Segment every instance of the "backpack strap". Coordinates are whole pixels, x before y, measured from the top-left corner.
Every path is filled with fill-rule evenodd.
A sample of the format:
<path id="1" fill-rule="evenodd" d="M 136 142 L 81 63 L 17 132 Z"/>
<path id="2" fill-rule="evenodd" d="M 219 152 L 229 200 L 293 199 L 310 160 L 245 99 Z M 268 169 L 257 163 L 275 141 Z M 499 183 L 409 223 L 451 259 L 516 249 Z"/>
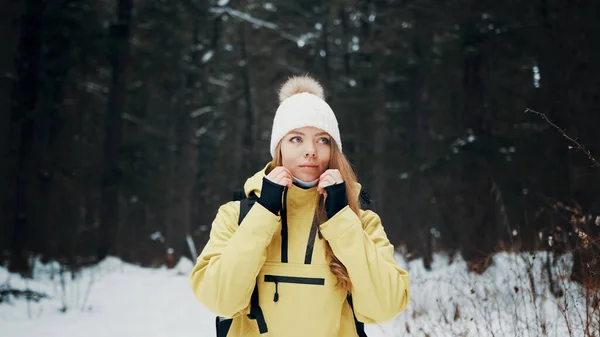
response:
<path id="1" fill-rule="evenodd" d="M 268 332 L 268 330 L 264 316 L 262 310 L 259 305 L 258 286 L 256 283 L 253 292 L 251 296 L 250 307 L 250 313 L 246 315 L 249 318 L 257 321 L 258 328 L 261 334 Z M 239 226 L 254 204 L 259 198 L 253 193 L 252 193 L 246 198 L 241 199 L 240 204 L 240 212 L 238 220 L 238 226 Z"/>
<path id="2" fill-rule="evenodd" d="M 262 310 L 259 305 L 258 291 L 258 287 L 259 286 L 255 285 L 251 298 L 250 309 L 250 313 L 246 315 L 249 319 L 256 320 L 259 330 L 260 334 L 268 332 L 268 330 L 264 316 Z"/>
<path id="3" fill-rule="evenodd" d="M 240 201 L 244 199 L 246 199 L 245 191 L 243 188 L 232 192 L 232 201 Z"/>
<path id="4" fill-rule="evenodd" d="M 364 323 L 357 320 L 355 313 L 351 294 L 347 294 L 347 300 L 352 310 L 356 329 L 358 337 L 368 337 L 364 329 Z M 370 210 L 372 202 L 370 196 L 362 186 L 361 188 L 359 198 L 361 204 L 361 208 L 365 210 Z"/>
<path id="5" fill-rule="evenodd" d="M 259 305 L 258 286 L 256 283 L 251 297 L 250 304 L 250 311 L 247 315 L 248 319 L 256 320 L 260 334 L 268 333 L 265 317 Z M 241 190 L 233 193 L 233 201 L 240 201 L 240 211 L 238 219 L 238 226 L 240 225 L 258 198 L 253 192 L 247 198 L 243 190 Z M 233 321 L 231 318 L 223 319 L 217 316 L 216 323 L 217 337 L 226 337 Z"/>
<path id="6" fill-rule="evenodd" d="M 361 204 L 361 208 L 366 210 L 371 208 L 371 199 L 369 194 L 365 191 L 364 187 L 361 187 L 359 198 Z"/>
<path id="7" fill-rule="evenodd" d="M 217 337 L 226 337 L 231 326 L 233 320 L 230 318 L 225 318 L 218 316 L 216 318 L 216 332 Z"/>
<path id="8" fill-rule="evenodd" d="M 254 204 L 257 200 L 258 198 L 253 192 L 249 197 L 240 199 L 240 211 L 238 221 L 238 226 L 239 226 Z"/>
<path id="9" fill-rule="evenodd" d="M 364 329 L 364 323 L 357 320 L 354 310 L 353 305 L 351 294 L 347 294 L 347 300 L 352 310 L 354 318 L 355 325 L 358 337 L 368 337 Z"/>

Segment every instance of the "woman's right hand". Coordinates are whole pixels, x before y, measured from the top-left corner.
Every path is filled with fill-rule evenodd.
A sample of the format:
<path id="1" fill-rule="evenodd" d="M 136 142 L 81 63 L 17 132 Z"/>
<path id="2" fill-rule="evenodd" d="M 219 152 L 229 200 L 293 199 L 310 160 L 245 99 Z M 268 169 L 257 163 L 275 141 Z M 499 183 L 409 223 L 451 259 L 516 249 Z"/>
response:
<path id="1" fill-rule="evenodd" d="M 292 185 L 292 176 L 290 171 L 282 166 L 275 167 L 268 175 L 266 175 L 263 179 L 261 194 L 258 202 L 274 214 L 278 215 L 282 208 L 282 194 L 286 186 L 291 187 Z"/>
<path id="2" fill-rule="evenodd" d="M 283 186 L 291 187 L 292 185 L 292 176 L 291 171 L 290 171 L 286 168 L 282 166 L 276 166 L 265 178 L 276 184 Z"/>

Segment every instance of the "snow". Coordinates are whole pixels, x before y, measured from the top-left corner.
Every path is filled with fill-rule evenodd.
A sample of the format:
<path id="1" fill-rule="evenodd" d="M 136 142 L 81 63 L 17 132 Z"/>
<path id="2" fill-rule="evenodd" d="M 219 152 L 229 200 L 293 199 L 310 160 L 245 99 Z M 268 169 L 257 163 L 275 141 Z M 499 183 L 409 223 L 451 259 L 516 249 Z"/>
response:
<path id="1" fill-rule="evenodd" d="M 209 50 L 203 55 L 202 59 L 202 63 L 206 63 L 212 59 L 214 55 L 214 51 L 213 50 Z"/>
<path id="2" fill-rule="evenodd" d="M 225 12 L 244 21 L 246 21 L 256 26 L 274 30 L 278 30 L 278 25 L 255 17 L 247 13 L 243 12 L 227 7 L 219 7 L 215 8 L 211 8 L 209 11 L 216 14 L 221 14 Z"/>
<path id="3" fill-rule="evenodd" d="M 190 117 L 195 118 L 201 116 L 205 114 L 213 111 L 213 107 L 211 106 L 205 106 L 203 107 L 193 111 L 190 113 Z"/>
<path id="4" fill-rule="evenodd" d="M 59 278 L 50 276 L 57 271 L 57 266 L 41 266 L 36 270 L 35 281 L 28 282 L 14 275 L 9 275 L 5 269 L 0 270 L 0 281 L 9 283 L 14 288 L 28 287 L 48 294 L 52 299 L 29 304 L 22 300 L 13 300 L 13 304 L 0 304 L 0 329 L 2 337 L 55 336 L 84 336 L 88 337 L 121 336 L 125 337 L 140 336 L 148 337 L 169 336 L 212 336 L 214 319 L 211 313 L 200 305 L 192 295 L 187 282 L 187 274 L 193 264 L 188 260 L 182 260 L 176 268 L 169 270 L 165 268 L 152 269 L 139 267 L 124 263 L 116 259 L 107 259 L 97 266 L 85 269 L 77 279 L 71 280 L 67 277 L 66 291 L 62 291 Z M 66 313 L 61 313 L 60 309 L 65 303 L 68 307 Z M 85 293 L 90 285 L 89 299 L 85 300 Z"/>
<path id="5" fill-rule="evenodd" d="M 275 12 L 277 11 L 277 9 L 272 3 L 268 2 L 263 4 L 263 8 L 268 11 Z"/>
<path id="6" fill-rule="evenodd" d="M 0 336 L 5 337 L 59 337 L 79 336 L 94 337 L 134 337 L 192 337 L 214 336 L 214 315 L 195 300 L 188 285 L 188 275 L 193 265 L 189 259 L 182 259 L 175 268 L 142 268 L 111 257 L 97 265 L 86 268 L 74 275 L 68 272 L 61 273 L 58 263 L 36 263 L 33 280 L 26 280 L 0 267 L 0 286 L 23 290 L 28 289 L 48 294 L 49 298 L 34 302 L 11 298 L 9 303 L 0 303 Z M 451 264 L 447 255 L 441 254 L 435 255 L 431 271 L 424 270 L 421 260 L 405 261 L 401 256 L 397 257 L 400 266 L 408 270 L 411 277 L 411 299 L 408 309 L 388 324 L 365 326 L 369 337 L 400 336 L 438 337 L 463 336 L 527 337 L 532 336 L 582 336 L 586 307 L 584 290 L 564 276 L 570 267 L 570 256 L 561 257 L 552 269 L 565 296 L 557 299 L 550 294 L 550 286 L 544 273 L 547 253 L 539 252 L 534 254 L 516 254 L 500 253 L 493 258 L 491 267 L 482 275 L 468 273 L 466 264 L 458 255 Z M 572 334 L 568 332 L 566 321 L 570 323 Z M 592 314 L 599 317 L 597 309 Z"/>

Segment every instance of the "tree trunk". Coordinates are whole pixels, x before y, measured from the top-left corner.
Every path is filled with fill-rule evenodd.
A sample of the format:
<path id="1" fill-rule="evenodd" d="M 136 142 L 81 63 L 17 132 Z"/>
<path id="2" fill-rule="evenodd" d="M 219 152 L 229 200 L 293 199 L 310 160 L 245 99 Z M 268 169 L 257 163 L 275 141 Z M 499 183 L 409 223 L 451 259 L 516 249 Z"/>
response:
<path id="1" fill-rule="evenodd" d="M 191 203 L 195 186 L 197 167 L 197 152 L 196 145 L 194 140 L 195 136 L 196 124 L 193 118 L 182 117 L 179 123 L 177 138 L 179 153 L 175 163 L 176 168 L 174 172 L 173 181 L 174 185 L 170 210 L 170 220 L 168 225 L 166 237 L 168 247 L 174 255 L 176 259 L 185 254 L 187 251 L 185 243 L 186 237 L 190 232 L 191 213 L 192 211 Z"/>
<path id="2" fill-rule="evenodd" d="M 431 63 L 430 51 L 432 36 L 425 26 L 417 25 L 411 42 L 412 50 L 418 60 L 408 71 L 410 82 L 409 99 L 412 110 L 408 118 L 407 131 L 408 154 L 411 162 L 421 165 L 429 160 L 427 153 L 427 129 L 426 124 L 429 120 L 430 111 L 428 98 L 429 94 L 428 69 Z M 414 236 L 406 242 L 409 251 L 423 257 L 424 267 L 429 271 L 432 261 L 432 244 L 431 227 L 433 206 L 430 202 L 431 194 L 431 188 L 423 172 L 417 171 L 415 175 L 409 176 L 408 187 L 405 191 L 408 193 L 405 197 L 407 205 L 406 214 L 408 214 L 405 229 Z"/>
<path id="3" fill-rule="evenodd" d="M 121 175 L 119 167 L 120 151 L 122 144 L 122 133 L 123 123 L 121 117 L 125 109 L 126 72 L 129 53 L 129 44 L 132 16 L 133 0 L 118 0 L 118 17 L 116 22 L 112 25 L 109 52 L 112 73 L 107 108 L 107 117 L 105 129 L 104 150 L 104 166 L 102 184 L 101 219 L 99 237 L 98 256 L 101 260 L 109 254 L 118 254 L 118 245 L 120 218 L 119 203 Z"/>
<path id="4" fill-rule="evenodd" d="M 247 50 L 247 42 L 245 24 L 241 24 L 239 29 L 240 47 L 243 65 L 241 68 L 241 77 L 243 82 L 244 90 L 245 129 L 244 132 L 243 143 L 239 150 L 244 151 L 243 164 L 243 175 L 245 176 L 252 173 L 256 168 L 255 158 L 257 157 L 257 151 L 255 143 L 256 135 L 256 118 L 252 100 L 252 92 L 250 76 L 250 57 Z"/>
<path id="5" fill-rule="evenodd" d="M 471 271 L 482 272 L 486 270 L 490 261 L 488 257 L 496 247 L 488 234 L 496 230 L 496 222 L 492 221 L 493 217 L 491 209 L 495 207 L 490 192 L 490 173 L 488 165 L 484 161 L 490 159 L 481 154 L 468 153 L 463 155 L 460 181 L 463 187 L 461 191 L 463 200 L 462 211 L 463 231 L 466 235 L 462 244 L 464 257 L 467 261 Z M 489 127 L 490 120 L 484 102 L 485 80 L 484 76 L 485 66 L 485 41 L 475 23 L 477 19 L 472 17 L 466 17 L 462 39 L 465 52 L 463 67 L 463 76 L 464 110 L 466 126 L 478 136 L 478 142 L 482 142 L 490 136 Z"/>
<path id="6" fill-rule="evenodd" d="M 325 54 L 322 58 L 323 66 L 323 70 L 325 78 L 324 83 L 327 88 L 329 88 L 329 95 L 326 94 L 327 101 L 331 104 L 335 96 L 330 94 L 334 90 L 332 78 L 332 71 L 330 61 L 331 55 L 330 37 L 332 29 L 332 23 L 335 17 L 336 13 L 332 10 L 332 6 L 328 5 L 325 5 L 325 11 L 324 9 L 325 16 L 323 22 L 322 28 L 323 34 L 323 50 Z"/>
<path id="7" fill-rule="evenodd" d="M 190 62 L 184 88 L 184 97 L 175 126 L 177 131 L 175 135 L 176 139 L 176 153 L 173 157 L 172 167 L 174 187 L 172 191 L 170 214 L 170 219 L 167 230 L 167 245 L 170 251 L 167 253 L 175 258 L 171 262 L 175 262 L 188 251 L 186 243 L 186 236 L 190 235 L 193 193 L 196 183 L 198 152 L 195 132 L 198 126 L 198 120 L 202 116 L 191 116 L 191 110 L 199 108 L 198 88 L 206 89 L 203 73 L 204 69 L 199 67 L 200 63 L 200 56 L 197 48 L 191 47 Z M 192 39 L 189 46 L 198 46 L 201 42 L 201 28 L 205 19 L 204 15 L 194 15 Z M 193 261 L 197 256 L 189 256 Z M 169 267 L 173 267 L 172 263 Z"/>
<path id="8" fill-rule="evenodd" d="M 344 7 L 339 8 L 339 16 L 341 21 L 342 29 L 342 42 L 344 46 L 348 46 L 350 39 L 351 32 L 350 32 L 348 15 L 349 16 L 347 9 Z M 343 58 L 344 76 L 351 76 L 351 56 L 348 47 L 344 48 Z"/>
<path id="9" fill-rule="evenodd" d="M 14 207 L 14 185 L 16 170 L 16 165 L 14 156 L 9 152 L 10 146 L 9 138 L 10 130 L 10 119 L 11 110 L 10 105 L 11 99 L 10 95 L 15 73 L 15 66 L 14 59 L 17 51 L 19 32 L 19 27 L 15 24 L 17 16 L 22 14 L 24 1 L 4 1 L 0 10 L 0 40 L 4 42 L 5 52 L 0 54 L 0 172 L 0 232 L 5 233 L 0 240 L 0 253 L 10 246 L 10 234 L 12 230 L 13 215 L 11 211 Z"/>
<path id="10" fill-rule="evenodd" d="M 42 19 L 45 6 L 45 2 L 40 0 L 27 0 L 25 12 L 21 22 L 21 32 L 16 69 L 17 77 L 11 91 L 11 108 L 10 135 L 11 149 L 16 155 L 16 177 L 15 204 L 13 216 L 13 224 L 11 248 L 11 258 L 9 270 L 29 275 L 30 270 L 28 262 L 29 238 L 31 224 L 30 183 L 34 175 L 34 165 L 32 155 L 32 150 L 35 133 L 35 121 L 33 117 L 33 112 L 37 105 L 39 85 L 41 45 Z"/>
<path id="11" fill-rule="evenodd" d="M 77 126 L 77 112 L 71 107 L 64 104 L 68 80 L 68 75 L 74 63 L 71 56 L 75 44 L 75 35 L 81 28 L 77 2 L 73 0 L 63 0 L 49 3 L 46 8 L 46 28 L 44 32 L 44 52 L 42 56 L 44 67 L 41 87 L 43 92 L 40 96 L 40 123 L 36 130 L 39 142 L 34 155 L 40 164 L 39 169 L 42 173 L 36 185 L 36 218 L 34 230 L 36 234 L 33 243 L 42 254 L 54 258 L 68 259 L 69 263 L 74 263 L 75 245 L 74 235 L 76 231 L 78 214 L 81 207 L 78 203 L 80 199 L 75 174 L 77 151 L 75 137 Z"/>
<path id="12" fill-rule="evenodd" d="M 385 158 L 386 138 L 388 133 L 387 126 L 387 117 L 385 112 L 382 107 L 374 106 L 373 113 L 374 130 L 373 135 L 373 149 L 372 178 L 373 184 L 372 193 L 377 206 L 377 211 L 385 215 L 385 209 L 384 205 L 386 193 L 386 186 L 387 182 L 384 162 Z"/>

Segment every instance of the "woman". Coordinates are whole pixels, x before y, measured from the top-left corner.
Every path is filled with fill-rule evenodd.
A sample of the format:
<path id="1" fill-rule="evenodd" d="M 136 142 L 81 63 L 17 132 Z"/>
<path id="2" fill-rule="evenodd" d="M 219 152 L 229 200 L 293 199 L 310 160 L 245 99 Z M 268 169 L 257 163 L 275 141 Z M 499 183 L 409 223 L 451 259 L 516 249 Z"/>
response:
<path id="1" fill-rule="evenodd" d="M 322 87 L 312 77 L 293 77 L 283 85 L 279 93 L 280 103 L 274 118 L 270 149 L 273 161 L 245 182 L 244 189 L 246 196 L 257 200 L 248 211 L 240 217 L 241 201 L 233 201 L 221 206 L 212 225 L 210 238 L 190 275 L 190 284 L 197 299 L 217 315 L 230 319 L 217 318 L 218 335 L 233 337 L 246 336 L 307 337 L 364 336 L 361 323 L 378 324 L 391 320 L 407 306 L 410 290 L 408 273 L 396 265 L 393 247 L 388 240 L 378 214 L 360 208 L 360 186 L 352 169 L 342 152 L 342 145 L 336 117 L 324 98 Z"/>

